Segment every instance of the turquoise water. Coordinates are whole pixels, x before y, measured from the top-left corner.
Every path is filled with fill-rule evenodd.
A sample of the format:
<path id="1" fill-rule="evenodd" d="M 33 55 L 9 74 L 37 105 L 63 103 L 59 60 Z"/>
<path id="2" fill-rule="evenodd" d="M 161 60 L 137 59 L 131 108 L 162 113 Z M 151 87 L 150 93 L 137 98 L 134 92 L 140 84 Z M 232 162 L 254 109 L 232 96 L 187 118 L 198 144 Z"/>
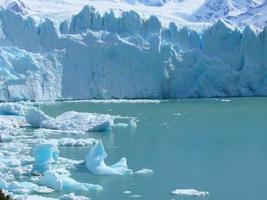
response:
<path id="1" fill-rule="evenodd" d="M 135 171 L 144 168 L 154 169 L 154 175 L 138 176 L 95 176 L 91 174 L 82 166 L 72 170 L 72 177 L 82 182 L 95 183 L 102 185 L 105 189 L 97 194 L 86 194 L 94 199 L 109 200 L 132 199 L 132 195 L 141 195 L 140 199 L 152 200 L 185 199 L 199 199 L 195 197 L 172 196 L 170 192 L 177 188 L 191 188 L 203 191 L 208 191 L 210 195 L 201 199 L 228 200 L 261 200 L 266 198 L 267 168 L 267 98 L 235 98 L 228 102 L 212 99 L 199 99 L 172 101 L 158 103 L 137 104 L 129 103 L 91 103 L 87 102 L 67 103 L 58 103 L 41 106 L 44 111 L 53 116 L 69 110 L 88 112 L 109 113 L 113 115 L 118 115 L 135 117 L 139 120 L 137 129 L 123 128 L 114 128 L 111 132 L 101 133 L 93 133 L 75 137 L 86 137 L 101 138 L 109 155 L 107 159 L 109 165 L 124 156 L 127 158 L 129 167 Z M 78 160 L 83 159 L 89 149 L 85 147 L 60 147 L 61 156 Z M 133 192 L 130 194 L 123 194 L 125 190 Z"/>

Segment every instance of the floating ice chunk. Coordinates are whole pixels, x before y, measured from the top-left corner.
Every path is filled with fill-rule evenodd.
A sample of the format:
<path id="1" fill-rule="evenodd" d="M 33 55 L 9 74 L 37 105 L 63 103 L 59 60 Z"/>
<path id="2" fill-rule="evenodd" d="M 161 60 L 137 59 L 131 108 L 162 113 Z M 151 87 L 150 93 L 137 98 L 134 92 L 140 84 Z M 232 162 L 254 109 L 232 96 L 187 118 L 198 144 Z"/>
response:
<path id="1" fill-rule="evenodd" d="M 0 114 L 5 115 L 11 115 L 24 116 L 26 112 L 26 111 L 28 108 L 29 107 L 20 103 L 1 103 L 0 106 Z"/>
<path id="2" fill-rule="evenodd" d="M 20 128 L 23 123 L 23 119 L 20 118 L 15 116 L 0 116 L 0 134 L 9 134 L 13 132 L 15 130 L 19 128 Z"/>
<path id="3" fill-rule="evenodd" d="M 136 194 L 134 195 L 129 196 L 132 198 L 141 198 L 142 196 L 143 195 L 139 195 Z"/>
<path id="4" fill-rule="evenodd" d="M 37 195 L 15 195 L 14 194 L 13 199 L 20 200 L 57 200 L 59 199 L 45 197 Z"/>
<path id="5" fill-rule="evenodd" d="M 14 140 L 16 138 L 14 136 L 7 134 L 1 134 L 0 137 L 0 142 L 10 142 Z"/>
<path id="6" fill-rule="evenodd" d="M 8 185 L 7 181 L 0 177 L 0 189 L 7 190 L 8 186 Z"/>
<path id="7" fill-rule="evenodd" d="M 113 127 L 125 128 L 129 127 L 132 128 L 136 128 L 137 126 L 137 124 L 135 120 L 131 119 L 128 124 L 126 123 L 120 123 L 122 122 L 113 124 Z"/>
<path id="8" fill-rule="evenodd" d="M 34 152 L 35 161 L 34 162 L 32 172 L 35 173 L 42 173 L 47 170 L 49 170 L 51 164 L 58 160 L 59 151 L 56 145 L 52 144 L 42 144 L 37 146 Z"/>
<path id="9" fill-rule="evenodd" d="M 38 185 L 35 184 L 30 182 L 18 182 L 15 181 L 11 182 L 8 186 L 8 191 L 13 193 L 17 193 L 24 194 L 32 192 L 38 189 Z"/>
<path id="10" fill-rule="evenodd" d="M 135 120 L 131 119 L 129 123 L 129 127 L 136 128 L 137 128 L 137 124 Z"/>
<path id="11" fill-rule="evenodd" d="M 56 172 L 50 171 L 46 171 L 42 177 L 40 178 L 39 183 L 53 189 L 60 191 L 64 190 L 79 191 L 91 191 L 89 190 L 101 191 L 102 189 L 103 188 L 99 185 L 90 184 L 86 183 L 81 183 L 63 174 L 57 174 Z"/>
<path id="12" fill-rule="evenodd" d="M 92 145 L 96 143 L 96 140 L 92 138 L 82 139 L 65 138 L 64 138 L 62 138 L 58 140 L 58 145 L 61 146 L 85 146 Z"/>
<path id="13" fill-rule="evenodd" d="M 127 194 L 131 194 L 133 192 L 129 191 L 125 191 L 122 193 Z"/>
<path id="14" fill-rule="evenodd" d="M 193 189 L 176 189 L 170 193 L 173 193 L 171 194 L 178 195 L 193 196 L 198 196 L 198 197 L 202 196 L 206 196 L 209 195 L 209 192 L 204 191 L 200 191 Z"/>
<path id="15" fill-rule="evenodd" d="M 107 154 L 105 151 L 103 144 L 101 140 L 97 140 L 99 141 L 94 145 L 86 156 L 85 159 L 87 169 L 92 173 L 98 175 L 125 175 L 132 174 L 132 170 L 128 168 L 126 160 L 126 158 L 121 158 L 121 160 L 114 164 L 110 166 L 107 166 L 104 160 L 107 156 Z"/>
<path id="16" fill-rule="evenodd" d="M 153 170 L 151 169 L 147 169 L 145 168 L 141 170 L 135 172 L 135 174 L 142 175 L 144 175 L 153 174 Z"/>
<path id="17" fill-rule="evenodd" d="M 35 108 L 31 109 L 27 112 L 26 119 L 33 127 L 42 128 L 61 130 L 66 130 L 85 131 L 90 131 L 99 132 L 106 131 L 110 129 L 114 119 L 111 115 L 98 114 L 90 113 L 83 113 L 72 111 L 66 112 L 60 115 L 55 118 L 50 117 L 40 110 L 38 109 L 33 109 Z"/>
<path id="18" fill-rule="evenodd" d="M 73 193 L 69 193 L 71 194 L 66 194 L 60 197 L 59 199 L 62 200 L 88 200 L 91 199 L 84 196 L 75 196 L 75 194 Z"/>

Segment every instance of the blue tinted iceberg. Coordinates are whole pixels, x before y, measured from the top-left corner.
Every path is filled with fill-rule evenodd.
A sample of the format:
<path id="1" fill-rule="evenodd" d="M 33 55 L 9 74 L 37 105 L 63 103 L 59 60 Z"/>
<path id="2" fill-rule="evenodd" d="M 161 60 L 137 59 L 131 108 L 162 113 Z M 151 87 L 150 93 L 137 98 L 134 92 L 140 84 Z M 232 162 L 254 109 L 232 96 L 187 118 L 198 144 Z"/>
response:
<path id="1" fill-rule="evenodd" d="M 114 164 L 110 166 L 107 166 L 104 160 L 107 156 L 107 154 L 105 151 L 103 144 L 101 140 L 97 140 L 99 141 L 92 147 L 87 155 L 86 154 L 85 160 L 87 169 L 92 173 L 98 175 L 129 175 L 133 173 L 131 169 L 128 168 L 126 158 L 121 158 L 121 160 Z"/>
<path id="2" fill-rule="evenodd" d="M 59 174 L 55 172 L 51 171 L 46 171 L 42 177 L 40 178 L 39 183 L 50 188 L 54 189 L 58 191 L 64 191 L 62 190 L 69 191 L 101 191 L 102 189 L 103 188 L 99 185 L 84 183 L 77 182 L 77 181 L 68 176 L 63 174 Z"/>
<path id="3" fill-rule="evenodd" d="M 50 165 L 58 160 L 59 151 L 56 145 L 52 144 L 42 144 L 37 146 L 34 152 L 35 161 L 34 162 L 32 172 L 35 173 L 42 173 L 50 169 Z"/>

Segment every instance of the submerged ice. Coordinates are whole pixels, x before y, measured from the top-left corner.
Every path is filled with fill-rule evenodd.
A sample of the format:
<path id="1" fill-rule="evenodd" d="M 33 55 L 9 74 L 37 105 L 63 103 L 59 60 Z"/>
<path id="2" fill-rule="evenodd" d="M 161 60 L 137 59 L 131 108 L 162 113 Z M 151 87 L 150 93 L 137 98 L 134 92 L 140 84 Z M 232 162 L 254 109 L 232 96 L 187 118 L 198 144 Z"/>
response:
<path id="1" fill-rule="evenodd" d="M 106 153 L 103 145 L 102 140 L 98 140 L 98 141 L 90 150 L 86 156 L 85 159 L 87 169 L 92 173 L 98 175 L 130 175 L 133 173 L 131 169 L 128 168 L 126 158 L 121 158 L 121 160 L 114 164 L 109 166 L 105 164 L 105 158 L 107 157 L 107 153 Z"/>

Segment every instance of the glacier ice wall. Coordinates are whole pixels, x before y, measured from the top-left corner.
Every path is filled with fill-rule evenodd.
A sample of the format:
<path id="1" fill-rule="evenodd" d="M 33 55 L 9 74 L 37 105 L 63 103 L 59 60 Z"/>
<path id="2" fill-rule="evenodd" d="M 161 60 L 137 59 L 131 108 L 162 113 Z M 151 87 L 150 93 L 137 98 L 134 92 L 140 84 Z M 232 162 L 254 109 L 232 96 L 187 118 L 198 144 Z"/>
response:
<path id="1" fill-rule="evenodd" d="M 36 100 L 88 99 L 97 98 L 160 98 L 238 96 L 262 96 L 267 95 L 267 28 L 257 33 L 249 27 L 242 30 L 231 27 L 225 21 L 220 20 L 207 29 L 197 32 L 187 27 L 177 27 L 174 23 L 170 23 L 168 27 L 163 27 L 159 20 L 153 16 L 146 20 L 133 11 L 123 12 L 120 17 L 116 17 L 112 11 L 101 16 L 93 7 L 85 6 L 80 12 L 69 20 L 60 22 L 47 19 L 34 19 L 8 9 L 0 9 L 0 101 Z"/>

